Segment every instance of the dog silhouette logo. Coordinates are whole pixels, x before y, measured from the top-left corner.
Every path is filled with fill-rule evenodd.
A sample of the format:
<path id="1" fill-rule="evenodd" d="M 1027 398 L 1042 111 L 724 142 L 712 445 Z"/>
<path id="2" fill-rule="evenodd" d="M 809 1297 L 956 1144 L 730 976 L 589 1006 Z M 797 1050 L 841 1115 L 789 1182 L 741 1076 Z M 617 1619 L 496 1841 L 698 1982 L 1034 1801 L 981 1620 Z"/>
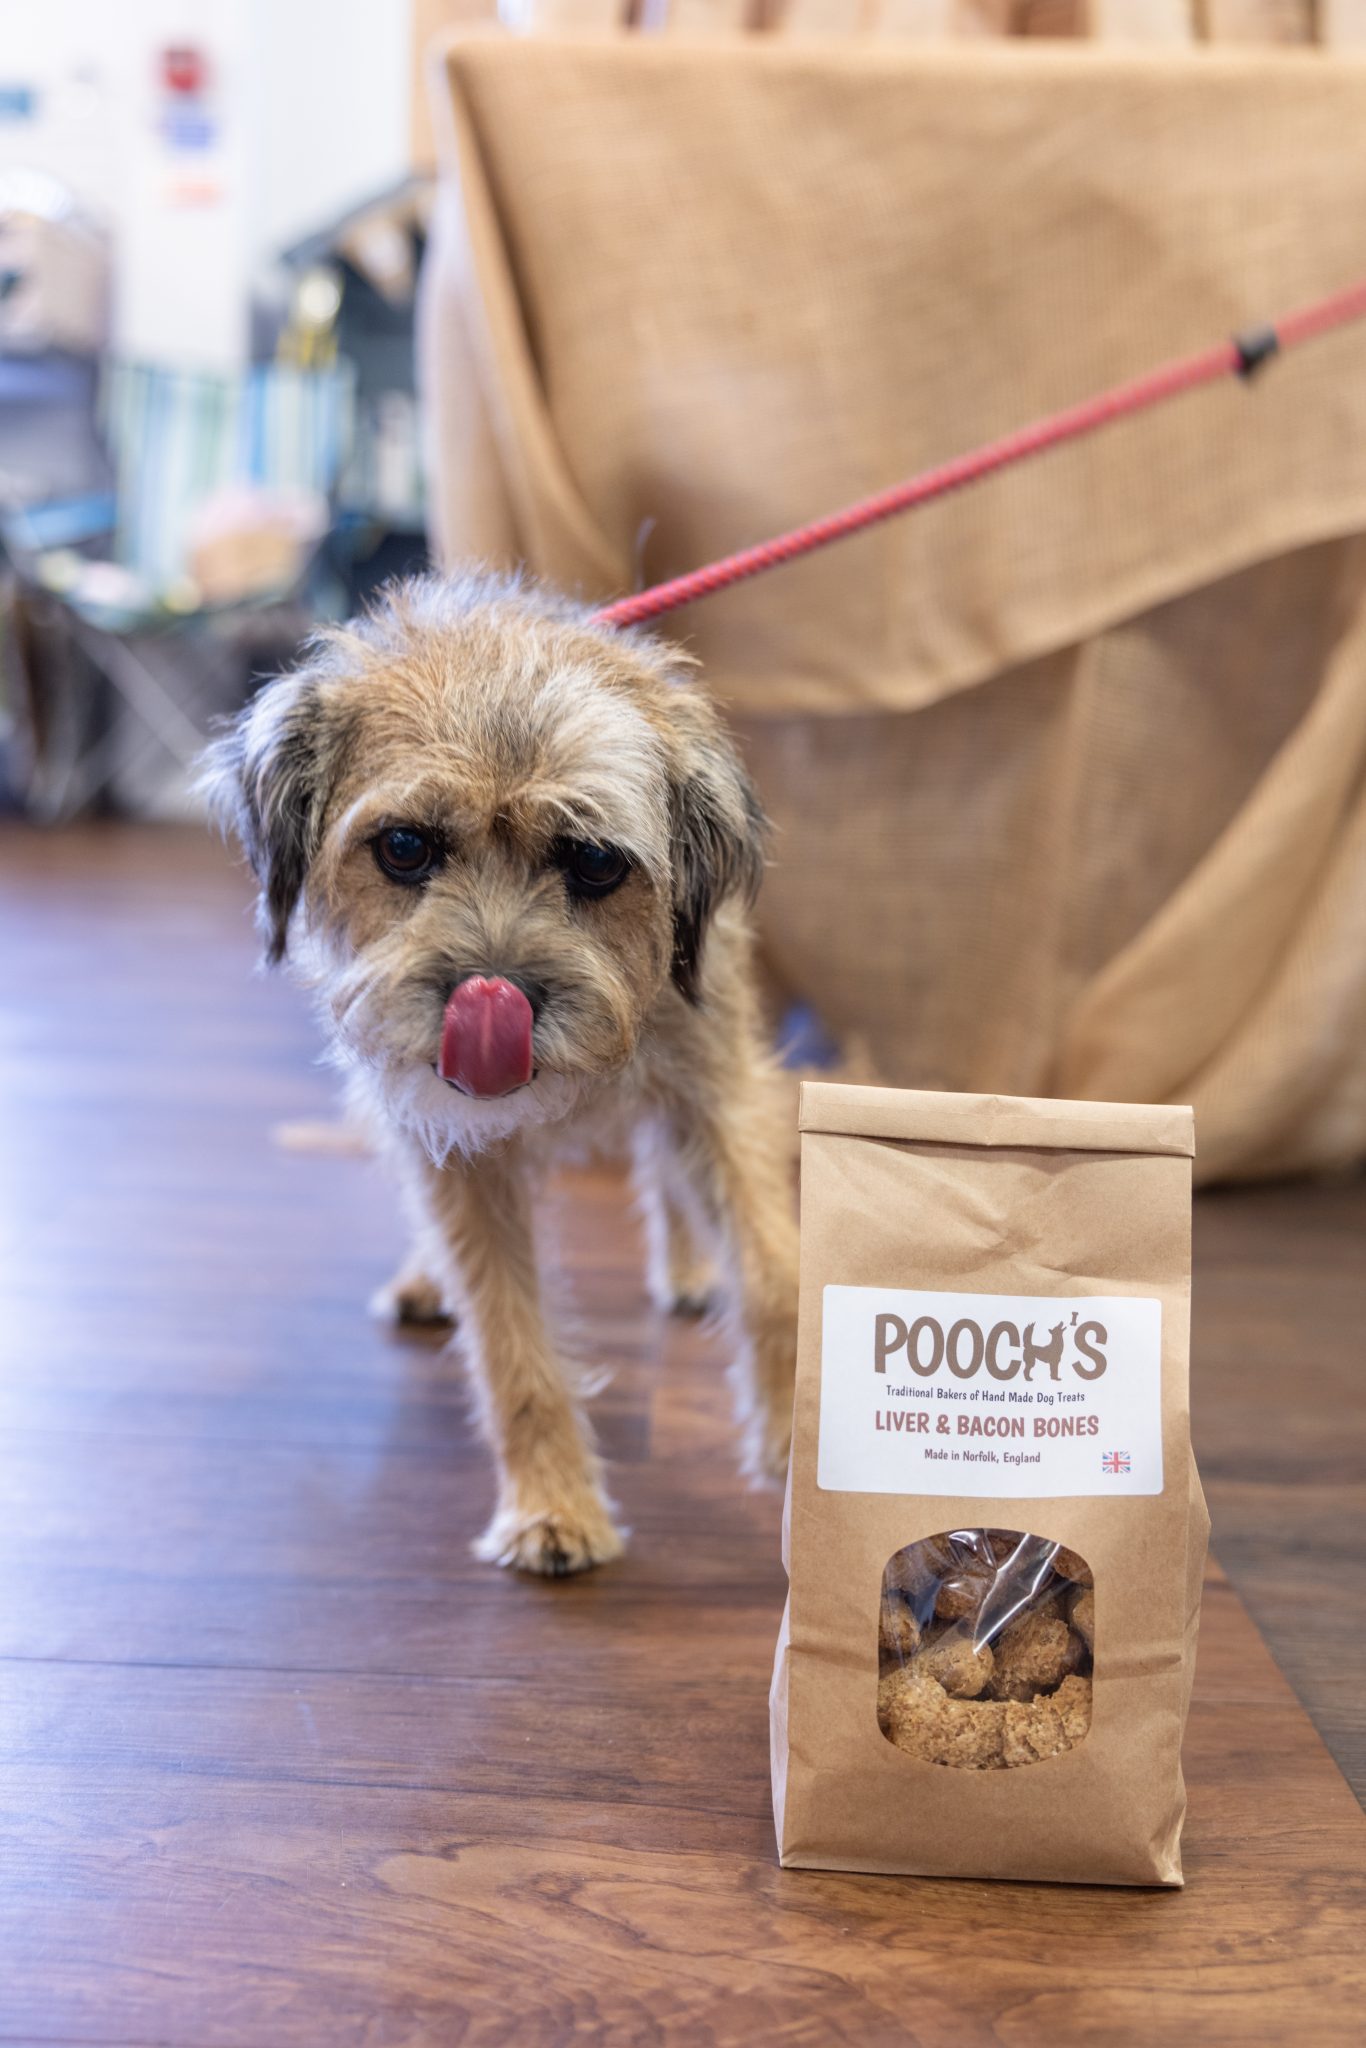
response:
<path id="1" fill-rule="evenodd" d="M 1061 1322 L 1052 1326 L 1047 1344 L 1038 1344 L 1035 1333 L 1036 1325 L 1031 1321 L 1023 1330 L 1021 1342 L 1024 1361 L 1023 1380 L 1029 1382 L 1036 1366 L 1048 1366 L 1050 1379 L 1059 1380 L 1063 1353 L 1065 1329 L 1069 1326 Z M 1073 1327 L 1077 1322 L 1077 1312 L 1073 1311 L 1070 1321 Z"/>

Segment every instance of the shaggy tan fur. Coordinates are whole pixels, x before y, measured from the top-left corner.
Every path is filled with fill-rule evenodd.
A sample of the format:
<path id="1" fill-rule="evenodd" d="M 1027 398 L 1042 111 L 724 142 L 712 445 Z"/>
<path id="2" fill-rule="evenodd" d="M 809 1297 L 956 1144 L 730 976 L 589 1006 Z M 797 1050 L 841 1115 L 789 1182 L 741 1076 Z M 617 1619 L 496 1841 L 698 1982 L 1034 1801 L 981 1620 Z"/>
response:
<path id="1" fill-rule="evenodd" d="M 795 1231 L 782 1103 L 757 1016 L 746 911 L 761 878 L 763 818 L 732 744 L 679 654 L 647 638 L 596 627 L 563 599 L 479 576 L 400 586 L 369 616 L 316 639 L 299 668 L 266 686 L 210 756 L 205 785 L 242 838 L 257 873 L 268 956 L 286 956 L 315 992 L 334 1056 L 350 1077 L 352 1099 L 394 1157 L 414 1224 L 415 1255 L 380 1303 L 386 1313 L 432 1318 L 453 1307 L 497 1470 L 497 1507 L 478 1549 L 491 1561 L 554 1574 L 588 1568 L 621 1551 L 582 1400 L 583 1375 L 567 1359 L 544 1303 L 531 1223 L 533 1183 L 559 1149 L 586 1141 L 631 1145 L 647 1198 L 655 1295 L 692 1305 L 716 1283 L 729 1307 L 748 1463 L 778 1473 L 787 1455 L 795 1342 Z M 531 1083 L 495 1100 L 462 1096 L 437 1073 L 444 1004 L 469 975 L 503 975 L 537 991 Z M 377 836 L 396 826 L 414 826 L 441 845 L 441 862 L 420 886 L 393 881 L 376 860 Z M 629 863 L 622 883 L 597 901 L 577 898 L 566 884 L 563 848 L 579 844 L 616 849 Z"/>

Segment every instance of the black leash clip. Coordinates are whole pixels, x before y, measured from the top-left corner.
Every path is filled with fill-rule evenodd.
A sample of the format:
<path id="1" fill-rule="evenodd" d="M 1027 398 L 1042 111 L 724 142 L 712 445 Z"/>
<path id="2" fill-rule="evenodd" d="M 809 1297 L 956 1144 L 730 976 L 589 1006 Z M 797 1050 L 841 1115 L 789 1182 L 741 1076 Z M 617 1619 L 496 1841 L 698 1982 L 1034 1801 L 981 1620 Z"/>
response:
<path id="1" fill-rule="evenodd" d="M 1233 343 L 1238 359 L 1237 375 L 1246 381 L 1251 379 L 1263 366 L 1280 352 L 1280 340 L 1276 329 L 1269 324 L 1245 330 L 1233 336 Z"/>

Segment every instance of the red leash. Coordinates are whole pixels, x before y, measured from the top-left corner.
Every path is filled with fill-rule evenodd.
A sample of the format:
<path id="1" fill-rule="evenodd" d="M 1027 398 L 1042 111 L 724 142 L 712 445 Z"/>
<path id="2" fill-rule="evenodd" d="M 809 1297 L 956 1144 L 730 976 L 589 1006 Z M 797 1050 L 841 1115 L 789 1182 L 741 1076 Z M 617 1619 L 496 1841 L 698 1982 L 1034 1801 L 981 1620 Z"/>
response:
<path id="1" fill-rule="evenodd" d="M 1021 429 L 808 524 L 598 609 L 593 615 L 595 622 L 617 626 L 634 626 L 788 562 L 1027 459 L 1230 374 L 1248 379 L 1276 354 L 1366 316 L 1365 280 L 1289 314 L 1273 325 L 1250 330 L 1196 354 L 1172 362 L 1077 405 L 1044 417 Z"/>

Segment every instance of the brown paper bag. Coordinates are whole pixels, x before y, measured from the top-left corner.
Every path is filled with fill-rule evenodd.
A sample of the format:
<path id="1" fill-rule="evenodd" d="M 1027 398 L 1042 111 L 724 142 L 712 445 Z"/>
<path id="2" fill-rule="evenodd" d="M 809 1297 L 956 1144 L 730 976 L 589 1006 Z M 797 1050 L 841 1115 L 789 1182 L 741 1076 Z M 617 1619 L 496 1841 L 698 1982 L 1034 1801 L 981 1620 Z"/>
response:
<path id="1" fill-rule="evenodd" d="M 777 1651 L 771 1701 L 773 1785 L 780 1857 L 785 1865 L 961 1876 L 1178 1885 L 1184 1798 L 1179 1749 L 1190 1695 L 1208 1520 L 1189 1444 L 1188 1377 L 1192 1117 L 1190 1110 L 807 1084 L 803 1090 L 801 1302 L 794 1435 L 783 1536 L 790 1591 Z"/>

